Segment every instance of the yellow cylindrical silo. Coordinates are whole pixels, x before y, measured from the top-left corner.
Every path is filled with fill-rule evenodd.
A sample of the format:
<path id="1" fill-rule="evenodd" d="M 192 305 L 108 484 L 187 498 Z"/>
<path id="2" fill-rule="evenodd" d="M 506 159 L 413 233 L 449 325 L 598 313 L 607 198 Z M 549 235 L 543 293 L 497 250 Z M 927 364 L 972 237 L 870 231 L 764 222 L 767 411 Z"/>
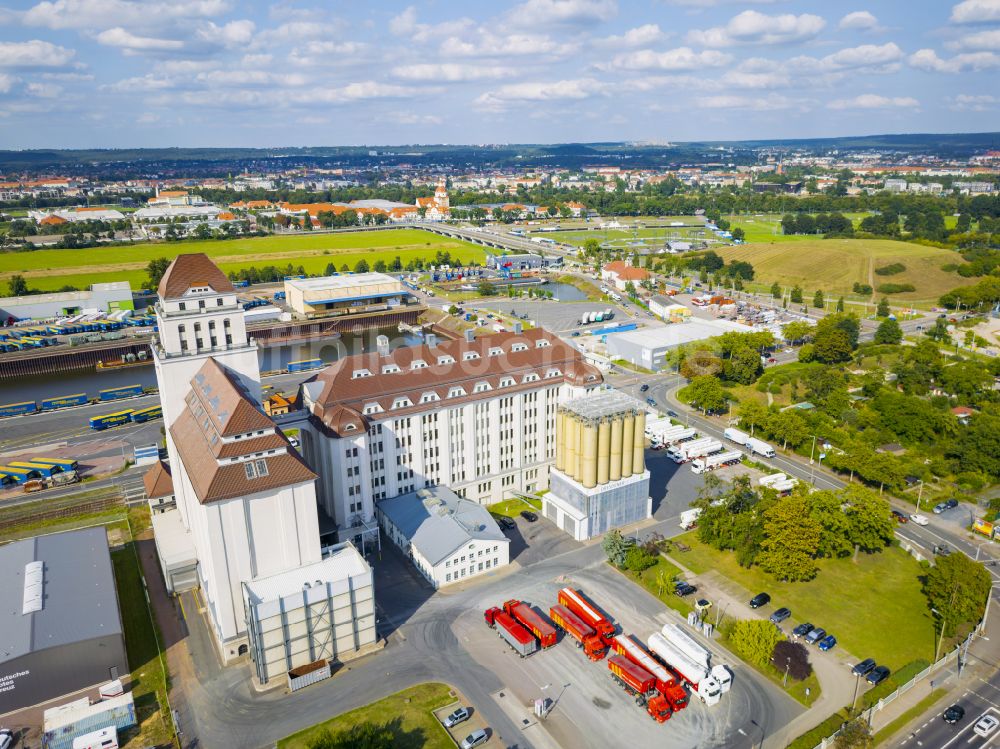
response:
<path id="1" fill-rule="evenodd" d="M 622 465 L 621 472 L 622 478 L 626 478 L 632 475 L 633 471 L 634 445 L 634 418 L 632 414 L 626 414 L 623 419 L 622 430 Z"/>
<path id="2" fill-rule="evenodd" d="M 622 416 L 616 415 L 611 423 L 609 480 L 616 481 L 622 477 Z"/>
<path id="3" fill-rule="evenodd" d="M 577 425 L 576 420 L 571 414 L 565 414 L 565 459 L 564 472 L 572 478 L 577 478 L 576 474 L 577 462 L 576 447 L 577 443 L 576 434 Z"/>
<path id="4" fill-rule="evenodd" d="M 598 426 L 597 463 L 597 483 L 602 485 L 608 483 L 610 471 L 610 446 L 611 424 L 607 419 L 603 419 Z"/>
<path id="5" fill-rule="evenodd" d="M 632 466 L 633 474 L 640 474 L 645 470 L 644 465 L 645 433 L 644 434 L 646 413 L 644 411 L 638 413 L 634 420 L 634 441 Z"/>
<path id="6" fill-rule="evenodd" d="M 564 439 L 565 435 L 565 413 L 559 410 L 556 417 L 556 438 L 555 461 L 555 468 L 563 472 L 565 465 Z"/>
<path id="7" fill-rule="evenodd" d="M 596 424 L 587 424 L 583 430 L 583 477 L 581 483 L 587 488 L 592 488 L 597 485 L 598 457 L 598 428 Z"/>
<path id="8" fill-rule="evenodd" d="M 575 476 L 576 480 L 582 482 L 584 477 L 583 461 L 584 459 L 584 424 L 582 420 L 578 420 L 576 424 L 575 435 L 576 433 L 576 459 Z"/>

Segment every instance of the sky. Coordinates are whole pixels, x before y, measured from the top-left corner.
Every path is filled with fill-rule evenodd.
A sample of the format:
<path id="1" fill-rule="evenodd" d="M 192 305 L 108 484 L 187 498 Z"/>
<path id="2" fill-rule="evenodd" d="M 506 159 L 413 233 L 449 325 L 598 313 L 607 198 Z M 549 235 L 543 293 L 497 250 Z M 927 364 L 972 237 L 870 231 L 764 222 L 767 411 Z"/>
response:
<path id="1" fill-rule="evenodd" d="M 789 138 L 912 132 L 1000 131 L 1000 0 L 556 0 L 391 2 L 196 0 L 0 0 L 0 148 L 249 147 L 439 143 L 531 143 Z"/>

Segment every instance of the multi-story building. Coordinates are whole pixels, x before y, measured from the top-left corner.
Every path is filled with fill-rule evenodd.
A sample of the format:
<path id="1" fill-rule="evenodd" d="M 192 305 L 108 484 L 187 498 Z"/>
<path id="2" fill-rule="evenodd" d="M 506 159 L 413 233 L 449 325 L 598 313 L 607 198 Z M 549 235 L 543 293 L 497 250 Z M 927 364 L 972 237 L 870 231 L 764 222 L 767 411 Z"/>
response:
<path id="1" fill-rule="evenodd" d="M 469 331 L 464 339 L 440 342 L 432 337 L 423 345 L 389 350 L 385 341 L 376 352 L 343 358 L 301 385 L 301 404 L 309 416 L 301 431 L 303 453 L 319 475 L 318 494 L 323 507 L 336 524 L 341 541 L 371 532 L 376 501 L 440 484 L 448 486 L 460 496 L 484 505 L 523 493 L 545 490 L 555 454 L 555 413 L 559 403 L 602 387 L 602 375 L 566 343 L 540 328 L 522 332 L 517 325 L 513 332 L 477 338 Z"/>

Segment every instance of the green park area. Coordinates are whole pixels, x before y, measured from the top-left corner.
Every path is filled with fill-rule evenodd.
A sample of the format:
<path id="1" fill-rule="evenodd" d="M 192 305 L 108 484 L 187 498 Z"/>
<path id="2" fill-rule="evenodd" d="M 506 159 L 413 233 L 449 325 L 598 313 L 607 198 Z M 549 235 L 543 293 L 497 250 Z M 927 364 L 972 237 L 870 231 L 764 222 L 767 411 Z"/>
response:
<path id="1" fill-rule="evenodd" d="M 360 744 L 362 736 L 370 732 L 387 737 L 378 746 L 392 746 L 396 749 L 454 749 L 455 744 L 432 712 L 453 702 L 455 698 L 446 684 L 426 683 L 409 688 L 378 701 L 323 722 L 280 740 L 277 744 L 278 749 L 340 749 Z"/>
<path id="2" fill-rule="evenodd" d="M 301 265 L 308 274 L 322 273 L 331 262 L 339 269 L 345 264 L 350 268 L 363 259 L 371 266 L 379 260 L 390 262 L 398 256 L 404 264 L 415 259 L 433 260 L 437 252 L 447 252 L 463 262 L 483 262 L 486 254 L 482 247 L 415 229 L 341 233 L 314 233 L 234 239 L 153 243 L 82 249 L 52 249 L 0 254 L 0 284 L 15 273 L 24 276 L 30 288 L 46 291 L 69 285 L 84 289 L 95 283 L 128 280 L 134 289 L 142 288 L 147 280 L 146 266 L 153 259 L 163 257 L 170 259 L 181 253 L 207 253 L 226 273 L 250 267 Z"/>

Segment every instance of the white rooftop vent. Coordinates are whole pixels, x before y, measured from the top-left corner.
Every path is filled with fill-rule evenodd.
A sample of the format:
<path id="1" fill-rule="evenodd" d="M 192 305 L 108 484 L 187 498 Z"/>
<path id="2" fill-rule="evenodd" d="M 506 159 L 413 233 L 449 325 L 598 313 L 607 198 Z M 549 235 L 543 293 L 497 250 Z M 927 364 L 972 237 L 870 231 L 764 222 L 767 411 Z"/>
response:
<path id="1" fill-rule="evenodd" d="M 43 573 L 44 565 L 42 561 L 33 561 L 25 564 L 22 615 L 36 612 L 42 610 L 43 592 Z"/>

